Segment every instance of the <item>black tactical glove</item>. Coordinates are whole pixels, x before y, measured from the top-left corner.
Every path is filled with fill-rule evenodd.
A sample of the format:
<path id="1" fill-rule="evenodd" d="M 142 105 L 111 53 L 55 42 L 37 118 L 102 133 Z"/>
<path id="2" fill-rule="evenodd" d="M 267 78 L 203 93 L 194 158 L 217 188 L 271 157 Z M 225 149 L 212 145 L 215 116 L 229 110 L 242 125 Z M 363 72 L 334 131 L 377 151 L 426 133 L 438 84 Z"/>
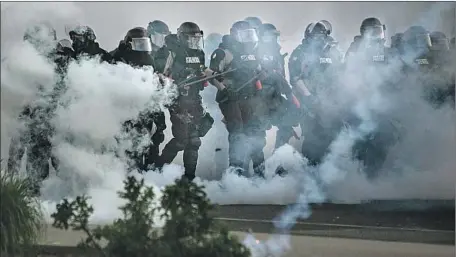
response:
<path id="1" fill-rule="evenodd" d="M 233 90 L 228 87 L 226 87 L 221 91 L 223 96 L 226 98 L 228 98 L 228 100 L 232 100 L 236 98 L 237 93 Z"/>

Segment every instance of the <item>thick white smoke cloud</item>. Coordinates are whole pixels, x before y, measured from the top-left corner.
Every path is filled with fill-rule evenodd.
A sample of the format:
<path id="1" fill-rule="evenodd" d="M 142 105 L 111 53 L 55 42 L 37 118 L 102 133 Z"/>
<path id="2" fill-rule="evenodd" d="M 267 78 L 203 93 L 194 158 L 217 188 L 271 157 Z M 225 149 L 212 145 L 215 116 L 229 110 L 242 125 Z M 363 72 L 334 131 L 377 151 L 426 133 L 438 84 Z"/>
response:
<path id="1" fill-rule="evenodd" d="M 153 107 L 163 107 L 164 102 L 171 100 L 171 87 L 157 93 L 157 78 L 150 71 L 136 70 L 124 65 L 113 66 L 97 64 L 93 61 L 84 61 L 80 65 L 74 64 L 69 68 L 68 83 L 69 89 L 62 98 L 71 101 L 66 108 L 59 108 L 53 120 L 58 132 L 54 138 L 55 152 L 62 163 L 62 171 L 58 178 L 54 173 L 44 184 L 43 193 L 46 208 L 51 212 L 58 200 L 65 196 L 87 191 L 96 207 L 94 221 L 109 220 L 117 216 L 117 208 L 120 204 L 115 192 L 121 188 L 126 164 L 124 160 L 101 150 L 113 148 L 115 144 L 114 136 L 119 134 L 121 122 L 132 117 L 153 97 Z M 344 157 L 351 142 L 349 135 L 361 133 L 360 128 L 342 132 L 332 146 L 332 153 L 318 171 L 323 173 L 327 181 L 331 180 L 331 186 L 325 189 L 328 194 L 311 199 L 303 198 L 307 201 L 319 201 L 323 200 L 351 202 L 375 198 L 454 198 L 454 170 L 456 166 L 449 155 L 454 151 L 455 142 L 454 127 L 455 119 L 454 112 L 447 108 L 433 110 L 411 90 L 402 92 L 393 99 L 391 95 L 375 94 L 376 87 L 366 89 L 352 74 L 346 74 L 343 90 L 332 98 L 342 99 L 342 104 L 357 103 L 362 111 L 368 110 L 393 115 L 407 132 L 405 138 L 391 150 L 384 170 L 395 170 L 373 182 L 369 181 L 358 171 L 360 165 Z M 197 174 L 207 178 L 222 177 L 220 181 L 207 181 L 197 178 L 195 182 L 204 184 L 212 201 L 222 204 L 283 204 L 294 203 L 302 188 L 302 180 L 311 184 L 313 177 L 305 175 L 313 170 L 306 168 L 306 161 L 290 146 L 283 147 L 267 160 L 267 181 L 257 181 L 239 177 L 231 173 L 220 174 L 213 171 L 215 165 L 217 172 L 224 170 L 223 163 L 217 159 L 227 159 L 227 148 L 226 133 L 218 115 L 211 111 L 218 106 L 212 105 L 209 110 L 214 114 L 218 127 L 211 130 L 203 140 Z M 2 158 L 7 158 L 8 142 L 18 127 L 14 122 L 22 106 L 34 98 L 37 84 L 52 87 L 54 82 L 53 67 L 37 54 L 30 45 L 19 43 L 20 36 L 5 42 L 2 21 L 2 57 L 8 57 L 2 64 Z M 69 4 L 62 8 L 55 8 L 54 3 L 37 5 L 40 13 L 31 13 L 33 17 L 17 16 L 11 19 L 24 25 L 45 18 L 50 20 L 53 25 L 58 26 L 67 20 L 71 23 L 87 20 L 79 8 Z M 166 166 L 163 174 L 150 172 L 145 175 L 147 183 L 158 188 L 171 183 L 182 174 L 182 167 L 178 165 Z M 272 173 L 280 163 L 290 172 L 289 176 L 272 178 Z M 393 68 L 386 78 L 374 72 L 371 78 L 378 82 L 392 76 Z M 272 151 L 274 136 L 268 136 L 267 156 Z M 299 43 L 295 42 L 286 42 L 288 53 Z M 104 28 L 92 26 L 96 32 L 105 33 Z M 122 24 L 127 29 L 142 24 Z M 115 47 L 118 39 L 112 39 L 109 47 Z M 63 36 L 63 28 L 57 27 L 58 34 Z M 408 104 L 396 99 L 410 99 Z M 311 192 L 321 192 L 316 185 Z M 31 7 L 23 4 L 20 9 L 24 10 Z M 172 135 L 168 129 L 166 142 Z M 146 24 L 150 17 L 145 17 L 142 23 Z M 75 140 L 71 143 L 67 141 L 69 137 Z M 118 31 L 121 39 L 124 31 Z M 358 28 L 359 21 L 352 25 Z M 365 118 L 363 125 L 370 121 Z M 219 146 L 223 151 L 215 151 Z"/>

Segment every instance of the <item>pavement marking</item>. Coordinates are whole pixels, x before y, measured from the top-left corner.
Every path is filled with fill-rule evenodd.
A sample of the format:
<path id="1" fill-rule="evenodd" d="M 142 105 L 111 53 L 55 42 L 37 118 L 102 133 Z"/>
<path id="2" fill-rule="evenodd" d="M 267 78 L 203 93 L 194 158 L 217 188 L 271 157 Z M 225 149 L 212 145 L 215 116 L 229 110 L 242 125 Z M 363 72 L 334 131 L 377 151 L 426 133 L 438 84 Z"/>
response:
<path id="1" fill-rule="evenodd" d="M 418 228 L 403 228 L 399 227 L 377 226 L 368 226 L 349 224 L 340 224 L 328 223 L 308 222 L 304 222 L 298 221 L 293 224 L 298 225 L 310 225 L 325 226 L 345 228 L 358 228 L 362 229 L 385 230 L 398 230 L 414 232 L 426 232 L 433 233 L 437 232 L 442 233 L 450 233 L 455 234 L 455 231 L 447 230 L 422 229 Z M 255 219 L 251 219 L 229 218 L 217 217 L 216 220 L 227 221 L 247 222 L 268 223 L 275 223 L 270 220 Z M 287 224 L 292 224 L 290 223 L 284 223 Z"/>

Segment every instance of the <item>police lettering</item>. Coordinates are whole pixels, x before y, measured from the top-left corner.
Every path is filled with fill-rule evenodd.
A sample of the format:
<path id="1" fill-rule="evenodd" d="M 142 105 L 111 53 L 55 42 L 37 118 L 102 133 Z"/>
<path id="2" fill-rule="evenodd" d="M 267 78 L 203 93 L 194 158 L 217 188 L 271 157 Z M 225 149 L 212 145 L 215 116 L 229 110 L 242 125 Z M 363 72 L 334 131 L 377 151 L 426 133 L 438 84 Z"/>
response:
<path id="1" fill-rule="evenodd" d="M 416 59 L 416 63 L 420 65 L 428 65 L 429 64 L 428 59 Z"/>
<path id="2" fill-rule="evenodd" d="M 384 55 L 375 55 L 377 56 L 373 56 L 373 61 L 376 62 L 383 62 L 385 59 Z"/>
<path id="3" fill-rule="evenodd" d="M 200 59 L 197 57 L 186 57 L 186 63 L 191 64 L 193 64 L 200 63 Z"/>
<path id="4" fill-rule="evenodd" d="M 332 63 L 332 59 L 330 58 L 320 58 L 320 64 L 325 63 L 331 64 Z"/>
<path id="5" fill-rule="evenodd" d="M 256 59 L 255 55 L 242 55 L 241 58 L 241 60 L 246 61 L 255 61 Z"/>

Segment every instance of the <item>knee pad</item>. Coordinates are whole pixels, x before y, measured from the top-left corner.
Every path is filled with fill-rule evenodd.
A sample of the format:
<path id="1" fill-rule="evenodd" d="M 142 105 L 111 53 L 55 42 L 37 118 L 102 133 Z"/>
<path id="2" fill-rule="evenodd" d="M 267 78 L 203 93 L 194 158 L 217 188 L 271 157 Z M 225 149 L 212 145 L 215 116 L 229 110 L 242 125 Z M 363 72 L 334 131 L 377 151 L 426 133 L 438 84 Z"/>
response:
<path id="1" fill-rule="evenodd" d="M 194 149 L 199 149 L 199 148 L 201 145 L 201 139 L 198 137 L 193 137 L 189 139 L 188 146 Z"/>

